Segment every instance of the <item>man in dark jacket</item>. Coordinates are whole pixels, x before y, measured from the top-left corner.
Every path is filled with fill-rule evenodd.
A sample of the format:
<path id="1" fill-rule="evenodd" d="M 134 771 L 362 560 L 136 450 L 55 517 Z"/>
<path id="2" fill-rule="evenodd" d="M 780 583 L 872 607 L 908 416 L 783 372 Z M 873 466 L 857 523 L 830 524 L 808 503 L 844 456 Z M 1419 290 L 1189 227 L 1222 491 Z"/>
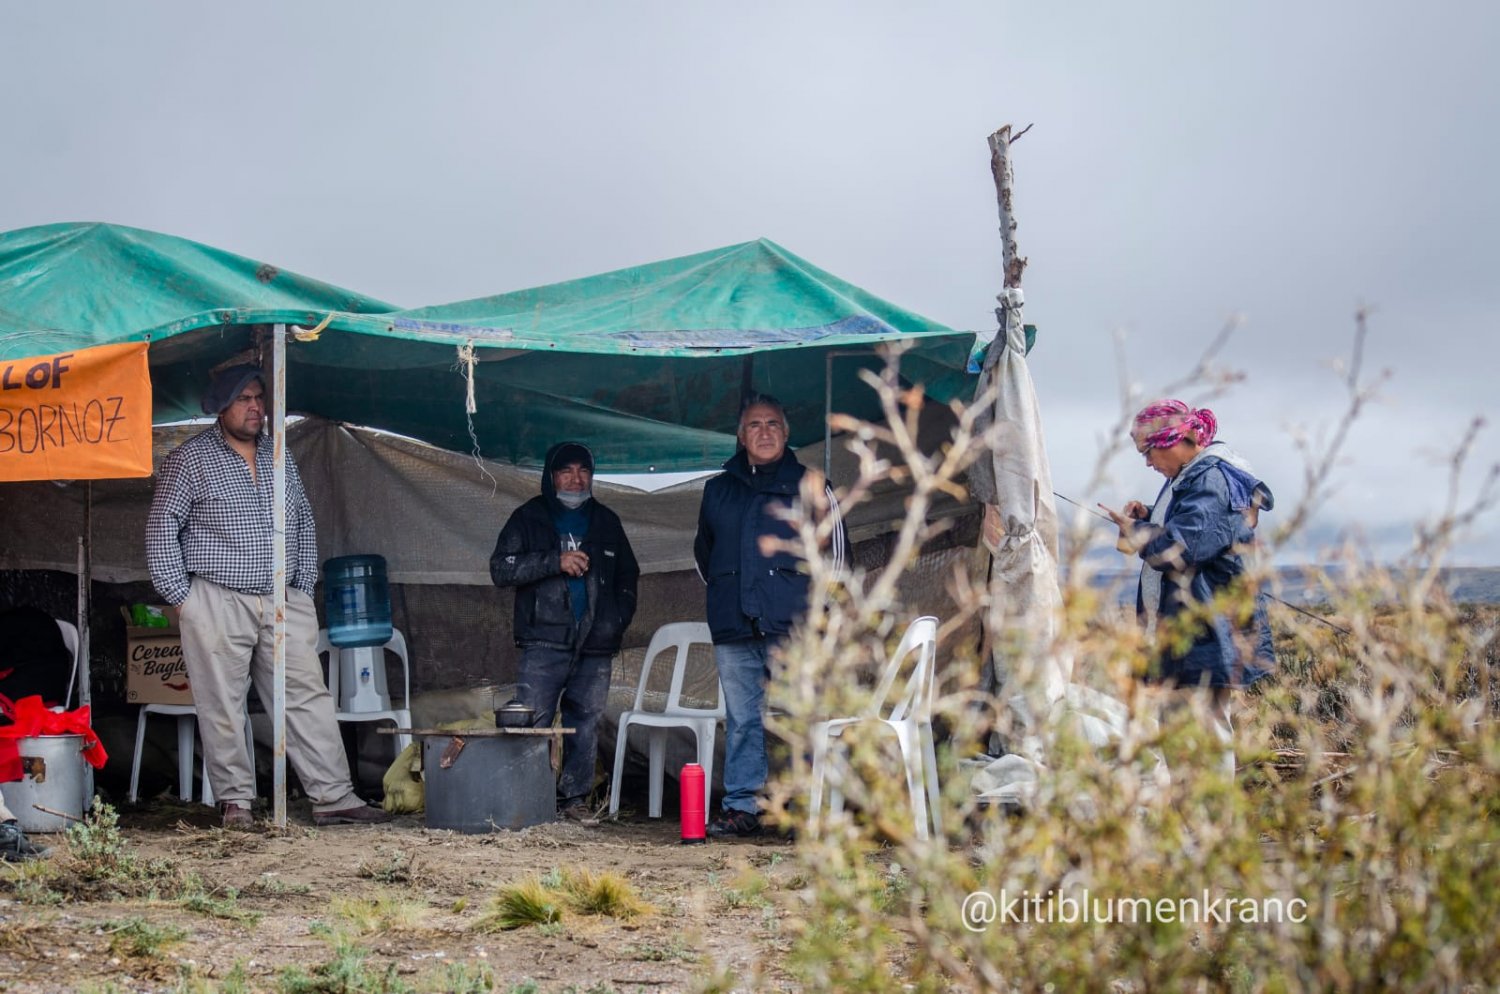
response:
<path id="1" fill-rule="evenodd" d="M 773 398 L 759 393 L 746 401 L 738 427 L 739 452 L 723 465 L 723 472 L 705 484 L 694 551 L 698 569 L 707 586 L 707 614 L 727 713 L 723 809 L 707 830 L 715 837 L 752 836 L 759 833 L 758 797 L 768 776 L 763 715 L 770 654 L 808 607 L 809 578 L 803 561 L 792 553 L 762 548 L 762 538 L 791 539 L 796 535 L 792 524 L 778 517 L 778 511 L 794 504 L 806 469 L 787 447 L 788 427 L 783 406 Z M 836 524 L 829 554 L 836 570 L 842 569 L 847 541 L 832 490 L 827 488 L 827 502 Z"/>
<path id="2" fill-rule="evenodd" d="M 548 450 L 541 479 L 541 495 L 516 508 L 500 533 L 489 566 L 496 586 L 515 587 L 514 635 L 521 652 L 518 699 L 535 710 L 535 727 L 550 727 L 561 699 L 563 725 L 577 732 L 564 738 L 562 767 L 557 787 L 560 810 L 568 819 L 587 823 L 592 817 L 586 801 L 593 787 L 597 750 L 598 721 L 607 701 L 612 660 L 635 613 L 639 568 L 618 516 L 592 497 L 593 455 L 581 442 L 561 442 Z"/>

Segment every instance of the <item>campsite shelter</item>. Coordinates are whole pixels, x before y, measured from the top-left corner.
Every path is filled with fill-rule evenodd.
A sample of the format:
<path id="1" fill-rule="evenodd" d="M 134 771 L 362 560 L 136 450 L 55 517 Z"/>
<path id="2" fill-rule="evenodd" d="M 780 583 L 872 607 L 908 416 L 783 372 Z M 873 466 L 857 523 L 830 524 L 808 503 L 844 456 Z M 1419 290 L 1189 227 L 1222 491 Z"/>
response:
<path id="1" fill-rule="evenodd" d="M 435 690 L 507 681 L 513 669 L 507 594 L 488 585 L 487 560 L 495 532 L 514 506 L 535 491 L 536 477 L 516 468 L 537 465 L 548 444 L 566 436 L 590 443 L 602 473 L 711 469 L 730 455 L 741 393 L 751 388 L 776 394 L 788 405 L 794 446 L 820 445 L 827 409 L 869 417 L 879 410 L 856 370 L 881 367 L 880 344 L 908 339 L 901 373 L 943 402 L 973 391 L 962 366 L 971 338 L 881 300 L 764 240 L 495 297 L 408 311 L 243 257 L 166 235 L 101 224 L 61 224 L 0 234 L 0 363 L 111 343 L 146 341 L 156 422 L 199 416 L 198 399 L 209 370 L 237 355 L 269 354 L 273 326 L 320 329 L 286 344 L 286 410 L 311 416 L 287 434 L 318 514 L 321 555 L 381 552 L 390 565 L 397 617 L 412 642 L 414 687 Z M 93 609 L 95 680 L 105 689 L 119 686 L 122 638 L 116 603 L 153 599 L 146 584 L 142 534 L 150 481 L 116 481 L 60 488 L 53 482 L 0 484 L 0 570 L 73 570 L 87 491 L 92 491 L 92 575 L 101 582 L 128 585 Z M 612 491 L 604 499 L 623 513 L 643 566 L 643 612 L 629 639 L 643 646 L 656 624 L 684 616 L 702 602 L 688 563 L 697 491 L 690 485 L 654 495 Z M 901 502 L 895 498 L 852 519 L 853 537 L 877 546 Z M 158 460 L 182 435 L 162 432 L 155 455 Z"/>

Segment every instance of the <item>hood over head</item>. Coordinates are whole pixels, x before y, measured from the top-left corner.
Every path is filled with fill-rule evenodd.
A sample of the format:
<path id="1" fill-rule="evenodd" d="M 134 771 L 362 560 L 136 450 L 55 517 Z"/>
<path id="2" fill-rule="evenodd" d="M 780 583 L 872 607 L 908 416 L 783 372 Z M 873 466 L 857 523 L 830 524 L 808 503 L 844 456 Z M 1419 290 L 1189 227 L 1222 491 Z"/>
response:
<path id="1" fill-rule="evenodd" d="M 583 464 L 592 474 L 594 467 L 594 456 L 585 444 L 574 441 L 564 441 L 554 445 L 546 452 L 541 482 L 541 492 L 551 505 L 564 507 L 568 506 L 558 496 L 553 483 L 553 472 L 557 469 L 575 463 Z M 575 506 L 580 506 L 592 495 L 591 487 L 586 497 Z"/>
<path id="2" fill-rule="evenodd" d="M 266 382 L 260 367 L 250 364 L 240 364 L 225 368 L 212 375 L 210 382 L 202 398 L 201 407 L 204 414 L 216 416 L 220 414 L 234 402 L 251 380 L 260 380 L 265 390 Z"/>

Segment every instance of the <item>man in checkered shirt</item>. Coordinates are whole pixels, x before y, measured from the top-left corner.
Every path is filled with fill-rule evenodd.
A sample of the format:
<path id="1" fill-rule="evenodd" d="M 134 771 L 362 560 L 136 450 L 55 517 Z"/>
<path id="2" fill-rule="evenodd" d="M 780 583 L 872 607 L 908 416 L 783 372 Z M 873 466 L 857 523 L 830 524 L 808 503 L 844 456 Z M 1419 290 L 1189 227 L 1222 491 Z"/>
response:
<path id="1" fill-rule="evenodd" d="M 190 679 L 209 782 L 219 800 L 224 828 L 250 829 L 256 785 L 243 731 L 248 682 L 252 677 L 262 701 L 273 700 L 273 441 L 265 433 L 265 384 L 258 367 L 237 364 L 215 375 L 203 399 L 203 411 L 218 416 L 217 424 L 180 445 L 162 462 L 147 525 L 147 557 L 153 584 L 167 602 L 178 607 L 184 658 Z M 296 467 L 287 456 L 286 537 L 287 569 L 285 714 L 288 758 L 312 802 L 316 825 L 386 822 L 390 816 L 361 800 L 353 791 L 347 757 L 315 649 L 319 625 L 312 596 L 318 568 L 314 520 Z"/>

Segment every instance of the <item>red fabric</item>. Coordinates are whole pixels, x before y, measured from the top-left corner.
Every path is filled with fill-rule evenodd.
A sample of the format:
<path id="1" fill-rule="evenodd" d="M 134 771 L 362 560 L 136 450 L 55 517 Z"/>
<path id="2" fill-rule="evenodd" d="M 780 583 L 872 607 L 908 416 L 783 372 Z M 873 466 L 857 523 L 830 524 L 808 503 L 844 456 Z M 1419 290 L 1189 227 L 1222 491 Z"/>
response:
<path id="1" fill-rule="evenodd" d="M 12 724 L 0 727 L 0 782 L 16 781 L 23 777 L 17 740 L 36 736 L 78 734 L 84 737 L 83 757 L 94 769 L 101 769 L 107 761 L 106 751 L 91 726 L 90 706 L 84 705 L 72 711 L 59 713 L 47 709 L 40 696 L 32 695 L 13 702 L 0 694 L 0 712 L 11 719 Z"/>

